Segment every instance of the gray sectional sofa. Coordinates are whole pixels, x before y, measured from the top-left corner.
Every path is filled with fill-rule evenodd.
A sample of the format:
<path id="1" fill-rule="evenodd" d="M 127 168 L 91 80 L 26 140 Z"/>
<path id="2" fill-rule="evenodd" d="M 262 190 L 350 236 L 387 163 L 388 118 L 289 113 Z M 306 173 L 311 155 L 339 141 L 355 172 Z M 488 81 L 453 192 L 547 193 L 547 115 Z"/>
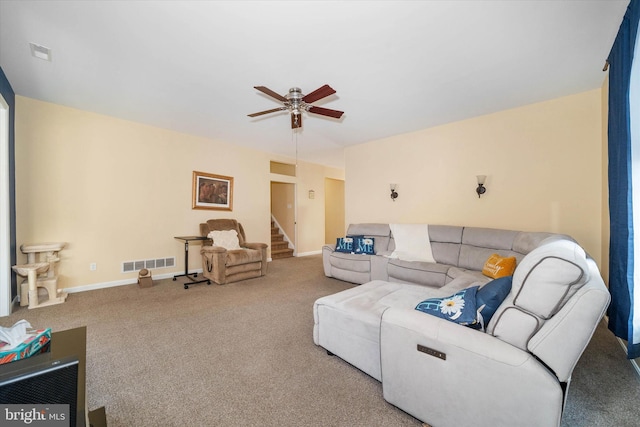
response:
<path id="1" fill-rule="evenodd" d="M 573 370 L 590 340 L 610 301 L 610 295 L 595 263 L 573 239 L 560 235 L 466 227 L 428 226 L 434 262 L 410 261 L 388 258 L 395 248 L 389 224 L 356 224 L 349 227 L 349 234 L 375 236 L 376 255 L 359 255 L 335 252 L 333 245 L 324 246 L 323 259 L 326 276 L 363 284 L 318 299 L 313 306 L 314 322 L 313 338 L 316 344 L 382 382 L 383 399 L 421 420 L 436 427 L 481 426 L 559 426 Z M 481 331 L 415 309 L 425 299 L 446 297 L 470 287 L 489 288 L 491 280 L 479 271 L 492 253 L 517 257 L 517 263 L 510 290 Z"/>
<path id="2" fill-rule="evenodd" d="M 480 280 L 489 280 L 480 273 L 488 257 L 494 253 L 503 256 L 514 256 L 518 262 L 545 239 L 553 236 L 571 240 L 569 236 L 540 232 L 528 232 L 472 227 L 437 225 L 429 225 L 429 235 L 432 252 L 436 263 L 388 258 L 397 247 L 389 224 L 363 224 L 350 224 L 346 235 L 361 235 L 374 238 L 375 255 L 367 255 L 336 252 L 334 244 L 324 246 L 322 251 L 324 272 L 326 276 L 358 284 L 363 284 L 373 280 L 379 280 L 422 285 L 440 288 L 462 274 L 472 274 Z"/>

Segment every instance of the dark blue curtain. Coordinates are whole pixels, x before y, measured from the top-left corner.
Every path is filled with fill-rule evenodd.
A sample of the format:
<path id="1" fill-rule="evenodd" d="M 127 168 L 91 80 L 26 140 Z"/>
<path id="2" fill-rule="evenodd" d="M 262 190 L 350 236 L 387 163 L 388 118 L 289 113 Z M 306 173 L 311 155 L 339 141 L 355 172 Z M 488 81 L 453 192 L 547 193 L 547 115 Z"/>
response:
<path id="1" fill-rule="evenodd" d="M 634 258 L 633 189 L 632 182 L 633 172 L 632 151 L 633 143 L 640 150 L 640 141 L 632 141 L 630 86 L 640 11 L 640 0 L 631 0 L 608 59 L 609 70 L 608 154 L 609 158 L 608 176 L 609 182 L 610 236 L 610 267 L 609 288 L 613 299 L 608 310 L 609 328 L 615 335 L 626 340 L 628 344 L 627 357 L 632 358 L 640 357 L 640 340 L 634 338 L 634 316 L 640 317 L 640 313 L 634 313 L 634 298 L 640 298 L 640 292 L 635 296 L 634 270 L 635 266 Z M 636 74 L 640 67 L 636 67 Z"/>

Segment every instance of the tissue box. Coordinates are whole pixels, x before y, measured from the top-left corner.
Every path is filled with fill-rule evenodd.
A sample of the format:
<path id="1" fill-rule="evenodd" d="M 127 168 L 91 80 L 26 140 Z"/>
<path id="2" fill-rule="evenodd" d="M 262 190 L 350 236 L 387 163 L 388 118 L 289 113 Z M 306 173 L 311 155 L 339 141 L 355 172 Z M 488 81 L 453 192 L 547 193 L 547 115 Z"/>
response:
<path id="1" fill-rule="evenodd" d="M 4 364 L 18 360 L 24 359 L 34 355 L 49 351 L 51 336 L 51 328 L 41 329 L 35 331 L 35 335 L 28 337 L 24 342 L 12 349 L 5 350 L 5 348 L 9 346 L 8 343 L 0 342 L 0 364 Z"/>

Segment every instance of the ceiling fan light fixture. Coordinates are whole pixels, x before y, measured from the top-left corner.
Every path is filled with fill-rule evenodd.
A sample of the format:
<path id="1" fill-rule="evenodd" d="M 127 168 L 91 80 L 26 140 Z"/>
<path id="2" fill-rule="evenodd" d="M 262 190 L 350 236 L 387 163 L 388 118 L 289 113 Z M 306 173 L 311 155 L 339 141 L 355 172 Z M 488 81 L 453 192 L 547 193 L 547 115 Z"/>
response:
<path id="1" fill-rule="evenodd" d="M 291 121 L 292 129 L 298 128 L 302 126 L 302 111 L 334 118 L 339 119 L 344 113 L 341 111 L 318 107 L 314 107 L 311 103 L 336 93 L 329 85 L 325 85 L 306 95 L 303 94 L 301 89 L 297 87 L 290 88 L 288 93 L 283 96 L 263 86 L 254 86 L 254 88 L 275 99 L 283 103 L 281 108 L 275 109 L 249 114 L 249 117 L 255 117 L 277 111 L 288 110 L 291 115 Z"/>

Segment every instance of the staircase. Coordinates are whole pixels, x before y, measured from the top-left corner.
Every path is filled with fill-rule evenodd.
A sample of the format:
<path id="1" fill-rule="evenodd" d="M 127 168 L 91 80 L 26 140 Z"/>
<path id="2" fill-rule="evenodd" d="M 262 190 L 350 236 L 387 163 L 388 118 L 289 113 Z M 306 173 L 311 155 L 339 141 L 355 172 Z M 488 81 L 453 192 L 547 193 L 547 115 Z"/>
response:
<path id="1" fill-rule="evenodd" d="M 284 240 L 284 235 L 280 231 L 279 226 L 278 228 L 272 220 L 271 225 L 271 256 L 272 260 L 277 259 L 293 257 L 293 249 L 288 247 L 288 242 Z"/>

